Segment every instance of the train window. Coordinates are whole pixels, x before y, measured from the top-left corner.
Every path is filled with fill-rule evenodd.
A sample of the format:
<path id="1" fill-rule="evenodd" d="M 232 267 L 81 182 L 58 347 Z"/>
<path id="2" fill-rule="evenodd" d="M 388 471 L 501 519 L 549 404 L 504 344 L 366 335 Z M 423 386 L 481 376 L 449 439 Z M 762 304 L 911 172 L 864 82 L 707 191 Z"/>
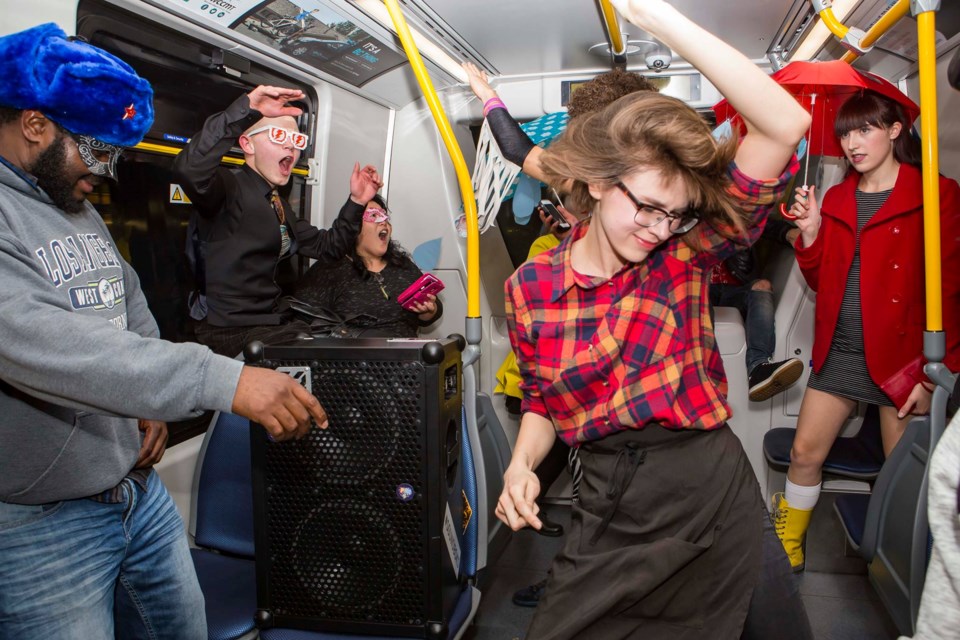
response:
<path id="1" fill-rule="evenodd" d="M 194 280 L 185 256 L 188 223 L 193 210 L 178 187 L 172 173 L 173 156 L 128 149 L 118 167 L 118 183 L 105 182 L 89 197 L 105 221 L 118 250 L 137 272 L 146 298 L 164 339 L 181 342 L 194 340 L 194 325 L 188 314 L 187 297 L 194 287 Z M 306 184 L 303 177 L 295 176 L 285 188 L 287 199 L 300 218 L 304 217 Z M 284 284 L 292 285 L 302 267 L 295 263 L 283 276 Z"/>
<path id="2" fill-rule="evenodd" d="M 137 272 L 145 296 L 164 338 L 175 342 L 194 341 L 194 322 L 188 315 L 187 297 L 195 285 L 185 254 L 188 222 L 193 210 L 178 187 L 172 173 L 173 158 L 188 138 L 199 130 L 207 116 L 218 111 L 257 84 L 299 87 L 308 95 L 303 105 L 309 122 L 314 103 L 312 89 L 234 56 L 229 62 L 231 69 L 246 69 L 241 80 L 224 71 L 225 52 L 218 52 L 205 43 L 197 42 L 94 0 L 83 0 L 78 13 L 78 33 L 129 63 L 139 74 L 150 81 L 154 89 L 155 122 L 145 141 L 150 144 L 126 150 L 118 166 L 118 182 L 102 184 L 89 198 L 106 222 L 118 250 Z M 283 193 L 299 217 L 308 217 L 305 176 L 295 174 Z M 199 418 L 170 424 L 170 446 L 205 431 L 212 413 Z M 293 258 L 278 277 L 282 284 L 290 286 L 307 266 Z M 242 157 L 236 147 L 230 155 Z M 307 162 L 301 158 L 301 169 Z"/>

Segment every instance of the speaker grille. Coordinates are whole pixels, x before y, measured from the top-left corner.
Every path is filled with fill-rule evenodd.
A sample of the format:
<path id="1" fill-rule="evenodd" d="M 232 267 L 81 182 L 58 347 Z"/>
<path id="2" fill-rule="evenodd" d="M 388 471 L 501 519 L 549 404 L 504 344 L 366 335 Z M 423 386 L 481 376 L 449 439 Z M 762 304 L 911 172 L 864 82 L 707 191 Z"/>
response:
<path id="1" fill-rule="evenodd" d="M 415 361 L 328 361 L 286 361 L 283 365 L 310 367 L 312 390 L 327 411 L 330 425 L 326 431 L 315 429 L 303 440 L 266 445 L 265 470 L 270 556 L 270 590 L 274 615 L 315 616 L 338 620 L 420 625 L 426 618 L 423 519 L 426 507 L 423 498 L 424 461 L 422 457 L 424 434 L 423 364 Z"/>

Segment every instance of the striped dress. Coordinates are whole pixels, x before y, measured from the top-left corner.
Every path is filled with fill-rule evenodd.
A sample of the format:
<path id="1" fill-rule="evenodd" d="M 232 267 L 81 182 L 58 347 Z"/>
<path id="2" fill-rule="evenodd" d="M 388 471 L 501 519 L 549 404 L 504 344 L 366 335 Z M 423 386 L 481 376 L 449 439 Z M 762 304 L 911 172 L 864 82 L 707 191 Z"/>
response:
<path id="1" fill-rule="evenodd" d="M 869 376 L 864 349 L 861 297 L 860 237 L 863 228 L 886 201 L 892 190 L 873 193 L 862 192 L 858 189 L 856 193 L 858 229 L 854 257 L 847 278 L 845 292 L 829 352 L 820 371 L 810 373 L 808 384 L 811 388 L 859 401 L 884 406 L 893 406 L 893 402 Z"/>

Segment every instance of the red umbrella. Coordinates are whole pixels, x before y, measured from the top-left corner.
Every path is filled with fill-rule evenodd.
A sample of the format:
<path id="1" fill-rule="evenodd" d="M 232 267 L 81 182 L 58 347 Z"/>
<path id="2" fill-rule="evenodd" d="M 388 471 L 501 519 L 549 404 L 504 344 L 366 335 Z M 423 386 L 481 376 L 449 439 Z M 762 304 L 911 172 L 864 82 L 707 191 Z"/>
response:
<path id="1" fill-rule="evenodd" d="M 792 62 L 770 76 L 790 93 L 811 113 L 812 121 L 807 138 L 806 177 L 811 155 L 842 157 L 844 153 L 834 132 L 834 122 L 840 106 L 852 96 L 865 90 L 871 90 L 902 104 L 911 123 L 919 116 L 920 108 L 894 85 L 875 74 L 854 69 L 850 64 L 841 60 L 829 61 L 800 61 Z M 740 115 L 724 100 L 713 106 L 718 123 L 729 119 L 736 120 Z M 786 217 L 791 217 L 782 203 L 780 212 Z"/>
<path id="2" fill-rule="evenodd" d="M 874 74 L 857 70 L 842 60 L 826 61 L 798 61 L 790 63 L 770 76 L 795 97 L 810 112 L 813 119 L 808 136 L 808 154 L 840 157 L 844 155 L 833 130 L 834 121 L 840 106 L 851 96 L 865 90 L 872 90 L 901 104 L 905 109 L 911 123 L 919 116 L 920 108 L 894 85 Z M 737 112 L 724 100 L 713 106 L 718 122 L 738 117 Z"/>

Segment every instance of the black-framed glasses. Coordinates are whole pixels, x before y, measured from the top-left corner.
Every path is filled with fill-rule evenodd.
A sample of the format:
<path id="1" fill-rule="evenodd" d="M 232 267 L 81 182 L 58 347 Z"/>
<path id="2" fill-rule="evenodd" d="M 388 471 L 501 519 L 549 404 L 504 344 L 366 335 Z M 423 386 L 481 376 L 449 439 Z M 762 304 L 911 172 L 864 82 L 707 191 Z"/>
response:
<path id="1" fill-rule="evenodd" d="M 637 209 L 634 216 L 635 223 L 643 227 L 653 227 L 668 218 L 668 228 L 674 234 L 682 234 L 693 228 L 699 221 L 699 217 L 696 213 L 688 211 L 671 212 L 657 206 L 639 200 L 621 181 L 616 181 L 616 185 Z"/>

